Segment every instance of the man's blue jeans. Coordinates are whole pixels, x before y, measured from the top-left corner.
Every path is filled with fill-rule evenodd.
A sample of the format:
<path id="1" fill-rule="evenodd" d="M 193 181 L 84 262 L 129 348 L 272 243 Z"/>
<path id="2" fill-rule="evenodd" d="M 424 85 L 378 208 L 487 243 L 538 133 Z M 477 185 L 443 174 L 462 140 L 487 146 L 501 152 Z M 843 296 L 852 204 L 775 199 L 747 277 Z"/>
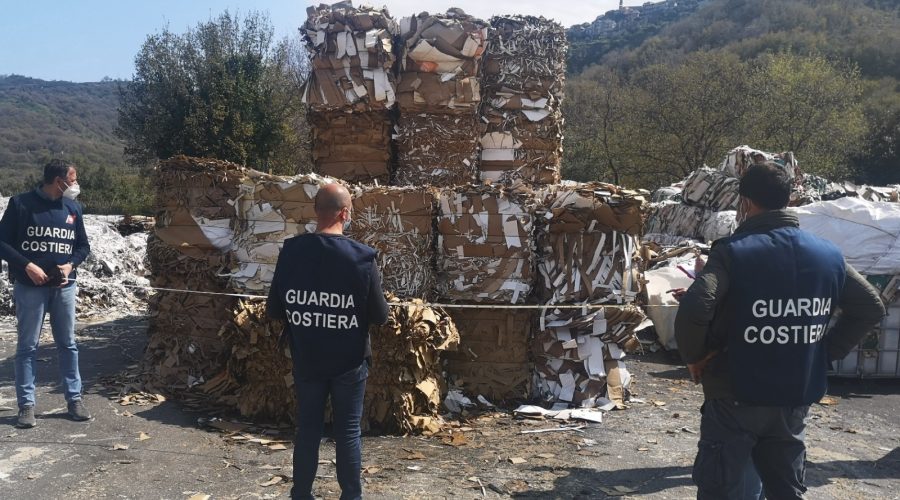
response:
<path id="1" fill-rule="evenodd" d="M 331 379 L 306 379 L 295 377 L 295 388 L 297 399 L 297 430 L 294 444 L 293 467 L 293 486 L 291 494 L 293 499 L 313 499 L 312 488 L 318 465 L 319 448 L 324 429 L 324 413 L 327 397 L 332 397 L 334 439 L 336 444 L 336 461 L 337 477 L 341 490 L 341 500 L 361 499 L 362 493 L 361 478 L 361 432 L 360 425 L 368 366 L 365 361 L 358 367 Z"/>
<path id="2" fill-rule="evenodd" d="M 75 340 L 75 309 L 77 290 L 77 283 L 63 288 L 47 287 L 36 287 L 17 282 L 14 287 L 14 298 L 16 310 L 18 337 L 15 364 L 16 392 L 18 407 L 35 406 L 35 358 L 45 314 L 49 312 L 51 329 L 57 350 L 61 383 L 65 398 L 69 402 L 82 399 L 82 384 L 78 363 L 78 350 Z"/>

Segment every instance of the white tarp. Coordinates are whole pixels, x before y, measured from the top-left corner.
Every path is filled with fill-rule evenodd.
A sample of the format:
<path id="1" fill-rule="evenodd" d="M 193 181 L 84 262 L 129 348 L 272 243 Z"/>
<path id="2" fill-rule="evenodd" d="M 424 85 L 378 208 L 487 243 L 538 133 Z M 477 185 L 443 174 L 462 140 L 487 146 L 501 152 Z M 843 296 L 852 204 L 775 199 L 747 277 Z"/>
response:
<path id="1" fill-rule="evenodd" d="M 661 345 L 665 348 L 671 350 L 678 349 L 674 334 L 674 323 L 679 304 L 670 291 L 677 288 L 689 288 L 693 281 L 682 271 L 677 268 L 678 263 L 688 270 L 693 270 L 694 254 L 688 254 L 684 257 L 673 259 L 668 266 L 656 269 L 645 271 L 644 276 L 647 281 L 646 287 L 648 300 L 645 310 L 648 318 L 652 321 Z"/>
<path id="2" fill-rule="evenodd" d="M 847 262 L 863 275 L 891 275 L 900 274 L 900 203 L 872 202 L 856 198 L 847 197 L 832 201 L 820 202 L 790 209 L 799 216 L 801 228 L 835 243 L 842 252 Z"/>

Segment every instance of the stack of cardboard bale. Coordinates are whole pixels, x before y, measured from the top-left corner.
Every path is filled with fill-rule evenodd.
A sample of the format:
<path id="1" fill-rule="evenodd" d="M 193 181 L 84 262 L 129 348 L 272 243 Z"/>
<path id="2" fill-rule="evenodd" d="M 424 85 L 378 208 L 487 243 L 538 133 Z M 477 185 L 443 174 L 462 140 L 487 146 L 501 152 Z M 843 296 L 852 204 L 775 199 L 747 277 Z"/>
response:
<path id="1" fill-rule="evenodd" d="M 657 205 L 647 224 L 645 240 L 659 241 L 657 234 L 675 235 L 705 242 L 712 241 L 731 234 L 736 226 L 735 220 L 738 197 L 738 187 L 739 179 L 719 170 L 701 168 L 692 173 L 683 183 L 683 189 L 681 193 L 681 202 L 667 201 Z"/>
<path id="2" fill-rule="evenodd" d="M 477 112 L 481 99 L 479 77 L 480 64 L 488 29 L 485 23 L 457 9 L 450 9 L 446 14 L 438 15 L 421 14 L 401 20 L 402 53 L 398 90 L 399 114 L 394 137 L 397 149 L 396 182 L 402 185 L 430 185 L 444 187 L 471 183 L 474 179 L 478 148 Z"/>
<path id="3" fill-rule="evenodd" d="M 531 377 L 532 373 L 529 352 L 529 344 L 535 312 L 528 310 L 480 309 L 451 309 L 451 314 L 461 337 L 460 346 L 456 351 L 445 353 L 446 370 L 453 385 L 475 395 L 482 395 L 495 402 L 506 400 L 523 400 L 531 396 Z"/>
<path id="4" fill-rule="evenodd" d="M 203 399 L 236 409 L 245 416 L 289 421 L 294 416 L 290 353 L 277 343 L 283 325 L 266 317 L 264 301 L 255 298 L 238 301 L 237 294 L 267 295 L 280 249 L 285 239 L 315 230 L 314 198 L 320 187 L 336 180 L 315 175 L 288 177 L 272 176 L 225 162 L 178 157 L 161 163 L 158 172 L 159 220 L 150 250 L 154 286 L 202 293 L 161 292 L 154 297 L 150 344 L 144 359 L 149 385 L 177 393 L 184 399 Z M 366 403 L 366 425 L 380 429 L 404 432 L 435 430 L 441 386 L 439 351 L 455 348 L 457 335 L 446 313 L 420 304 L 391 307 L 391 320 L 373 339 L 379 369 Z M 379 261 L 387 288 L 405 296 L 427 295 L 433 284 L 433 218 L 436 196 L 429 188 L 381 188 L 372 186 L 358 189 L 353 211 L 358 236 L 383 252 Z"/>
<path id="5" fill-rule="evenodd" d="M 636 350 L 638 342 L 634 334 L 634 328 L 646 318 L 641 310 L 633 305 L 621 306 L 607 306 L 585 310 L 557 309 L 551 310 L 542 320 L 540 331 L 532 342 L 532 349 L 536 360 L 534 383 L 536 396 L 547 402 L 569 404 L 586 407 L 603 406 L 601 397 L 610 400 L 619 408 L 623 407 L 631 377 L 623 361 L 626 351 Z"/>
<path id="6" fill-rule="evenodd" d="M 542 223 L 538 230 L 539 260 L 539 296 L 546 305 L 539 318 L 531 348 L 536 357 L 535 386 L 540 396 L 555 402 L 594 406 L 603 395 L 621 405 L 629 379 L 622 360 L 625 351 L 636 347 L 632 329 L 645 318 L 634 304 L 641 290 L 639 239 L 642 227 L 642 207 L 647 193 L 626 190 L 607 184 L 565 184 L 541 189 L 542 207 L 536 217 Z"/>
<path id="7" fill-rule="evenodd" d="M 390 314 L 386 324 L 376 329 L 372 337 L 373 367 L 366 385 L 364 412 L 364 421 L 369 428 L 391 433 L 433 433 L 440 430 L 441 424 L 439 413 L 442 396 L 446 391 L 444 379 L 441 375 L 441 363 L 440 356 L 443 351 L 455 350 L 459 340 L 459 334 L 448 314 L 441 309 L 426 306 L 419 298 L 400 305 L 398 299 L 389 295 Z"/>
<path id="8" fill-rule="evenodd" d="M 438 221 L 438 265 L 439 273 L 438 290 L 443 298 L 456 301 L 470 301 L 499 304 L 518 304 L 526 302 L 532 287 L 534 245 L 532 233 L 535 204 L 534 195 L 526 191 L 512 191 L 497 185 L 467 186 L 442 190 L 440 194 Z"/>
<path id="9" fill-rule="evenodd" d="M 433 223 L 437 204 L 435 190 L 429 187 L 355 187 L 351 224 L 349 231 L 350 237 L 378 250 L 378 264 L 382 274 L 384 290 L 403 298 L 433 298 L 436 282 L 435 276 Z"/>
<path id="10" fill-rule="evenodd" d="M 231 266 L 229 252 L 232 236 L 231 221 L 238 215 L 230 202 L 238 196 L 241 180 L 240 167 L 223 162 L 176 157 L 160 164 L 157 170 L 157 204 L 159 208 L 155 230 L 148 243 L 152 286 L 167 289 L 225 293 L 229 291 L 228 280 L 221 275 Z M 230 353 L 230 346 L 224 345 L 219 337 L 224 311 L 231 310 L 238 300 L 222 295 L 160 291 L 150 299 L 151 323 L 149 328 L 150 340 L 144 356 L 144 371 L 150 374 L 150 382 L 173 392 L 181 392 L 202 384 L 216 376 L 221 370 Z"/>
<path id="11" fill-rule="evenodd" d="M 389 180 L 391 159 L 391 120 L 389 111 L 396 101 L 395 61 L 393 42 L 399 27 L 384 9 L 354 8 L 350 2 L 341 2 L 332 6 L 322 5 L 308 7 L 308 19 L 301 31 L 311 56 L 313 70 L 304 89 L 303 100 L 309 107 L 308 119 L 313 133 L 313 160 L 318 173 L 354 182 L 378 181 L 384 183 Z"/>
<path id="12" fill-rule="evenodd" d="M 334 181 L 315 174 L 290 177 L 274 176 L 245 169 L 239 187 L 239 196 L 234 200 L 237 213 L 232 247 L 238 266 L 230 275 L 231 283 L 235 289 L 251 292 L 268 290 L 283 241 L 289 237 L 316 231 L 314 199 L 320 187 Z"/>
<path id="13" fill-rule="evenodd" d="M 453 301 L 488 304 L 524 304 L 532 292 L 534 257 L 533 226 L 535 199 L 529 190 L 513 191 L 497 185 L 446 189 L 440 192 L 438 223 L 438 244 L 439 292 L 442 298 Z M 448 356 L 447 370 L 454 382 L 468 392 L 480 394 L 497 400 L 522 398 L 530 394 L 528 343 L 532 313 L 499 309 L 453 308 L 451 312 L 461 335 L 459 352 Z"/>
<path id="14" fill-rule="evenodd" d="M 562 151 L 562 118 L 560 106 L 563 97 L 567 44 L 564 27 L 543 18 L 512 16 L 499 16 L 491 19 L 492 28 L 484 63 L 484 103 L 481 110 L 481 117 L 487 128 L 481 140 L 480 176 L 482 180 L 500 180 L 507 175 L 533 183 L 550 184 L 559 182 Z"/>

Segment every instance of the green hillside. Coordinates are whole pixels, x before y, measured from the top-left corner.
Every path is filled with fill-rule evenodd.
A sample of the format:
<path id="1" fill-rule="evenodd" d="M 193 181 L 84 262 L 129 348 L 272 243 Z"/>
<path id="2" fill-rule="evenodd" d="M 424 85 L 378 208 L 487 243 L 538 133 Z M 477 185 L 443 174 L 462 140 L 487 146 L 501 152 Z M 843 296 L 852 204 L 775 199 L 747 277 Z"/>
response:
<path id="1" fill-rule="evenodd" d="M 148 198 L 141 187 L 146 182 L 134 168 L 126 166 L 123 155 L 123 144 L 114 134 L 117 119 L 118 83 L 113 81 L 94 83 L 78 83 L 42 80 L 14 75 L 0 77 L 0 157 L 0 193 L 7 195 L 26 189 L 37 181 L 42 167 L 48 159 L 58 157 L 68 159 L 78 165 L 83 194 L 80 200 L 90 212 L 145 212 L 149 210 Z"/>
<path id="2" fill-rule="evenodd" d="M 780 64 L 780 79 L 797 70 L 822 69 L 824 60 L 832 68 L 815 75 L 823 82 L 832 82 L 836 76 L 847 80 L 848 93 L 818 105 L 848 110 L 829 117 L 851 120 L 856 128 L 856 110 L 864 117 L 861 136 L 841 138 L 847 144 L 841 156 L 830 150 L 826 156 L 831 163 L 820 171 L 862 182 L 881 184 L 900 182 L 900 3 L 892 0 L 707 0 L 695 5 L 693 11 L 676 11 L 675 2 L 639 8 L 628 17 L 615 10 L 597 19 L 592 26 L 615 26 L 591 37 L 575 36 L 572 41 L 567 111 L 567 155 L 563 173 L 573 178 L 612 178 L 611 168 L 599 167 L 617 153 L 628 150 L 628 144 L 598 149 L 595 137 L 596 117 L 582 110 L 585 105 L 597 101 L 596 96 L 607 96 L 607 109 L 627 113 L 636 100 L 649 98 L 647 78 L 668 77 L 683 65 L 703 70 L 705 60 L 744 74 L 743 78 L 732 84 L 757 106 L 766 104 L 766 82 L 759 74 L 773 68 L 772 57 L 799 63 L 794 68 Z M 779 148 L 778 137 L 767 136 L 749 127 L 738 127 L 723 142 Z M 816 89 L 808 88 L 809 94 L 802 94 L 803 78 L 775 83 L 798 87 L 779 101 L 781 109 L 806 99 L 811 103 Z M 670 96 L 676 104 L 727 82 L 729 75 L 708 74 L 708 85 L 701 85 L 685 96 Z M 642 123 L 605 123 L 604 133 L 617 130 L 646 131 Z M 818 144 L 828 146 L 831 133 L 839 132 L 844 123 L 835 122 L 829 132 L 812 137 Z M 646 168 L 669 176 L 658 180 L 666 183 L 681 173 L 666 171 L 663 160 Z M 800 161 L 815 157 L 819 146 L 810 145 Z M 750 111 L 733 119 L 768 119 Z M 811 120 L 823 119 L 828 113 L 809 114 Z M 729 109 L 715 109 L 716 113 L 727 115 Z"/>

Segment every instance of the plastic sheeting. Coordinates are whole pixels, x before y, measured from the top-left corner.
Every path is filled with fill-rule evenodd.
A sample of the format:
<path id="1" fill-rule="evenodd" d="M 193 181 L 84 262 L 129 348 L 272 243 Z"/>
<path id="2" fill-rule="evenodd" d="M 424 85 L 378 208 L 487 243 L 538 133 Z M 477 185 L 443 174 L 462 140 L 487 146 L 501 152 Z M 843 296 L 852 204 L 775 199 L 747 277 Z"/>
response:
<path id="1" fill-rule="evenodd" d="M 900 274 L 900 204 L 884 202 L 873 202 L 855 198 L 842 198 L 837 200 L 821 202 L 791 209 L 799 216 L 801 228 L 832 242 L 842 251 L 847 262 L 864 275 L 891 275 Z"/>

